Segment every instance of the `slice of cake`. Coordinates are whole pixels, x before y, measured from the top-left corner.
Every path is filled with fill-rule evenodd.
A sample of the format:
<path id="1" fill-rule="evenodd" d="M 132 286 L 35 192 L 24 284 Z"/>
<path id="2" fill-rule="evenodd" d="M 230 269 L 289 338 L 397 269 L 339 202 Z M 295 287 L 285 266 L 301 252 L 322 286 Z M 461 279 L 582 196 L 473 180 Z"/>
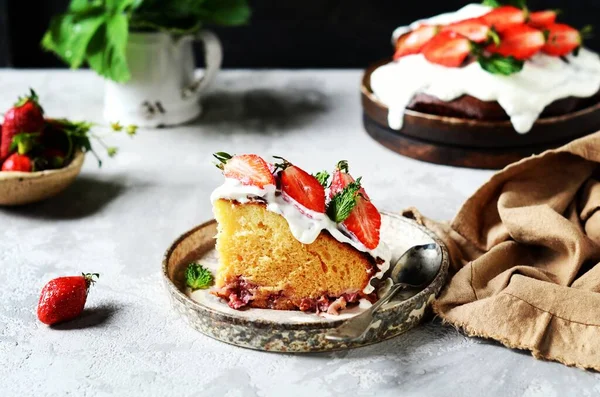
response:
<path id="1" fill-rule="evenodd" d="M 361 299 L 376 300 L 372 279 L 380 280 L 389 266 L 390 252 L 380 238 L 381 216 L 362 187 L 360 178 L 355 180 L 350 176 L 346 162 L 339 162 L 329 185 L 330 174 L 323 172 L 313 176 L 282 158 L 274 166 L 255 154 L 233 156 L 217 152 L 216 157 L 227 180 L 211 194 L 215 218 L 218 223 L 217 246 L 220 262 L 213 293 L 227 301 L 230 307 L 237 309 L 249 307 L 334 313 Z"/>

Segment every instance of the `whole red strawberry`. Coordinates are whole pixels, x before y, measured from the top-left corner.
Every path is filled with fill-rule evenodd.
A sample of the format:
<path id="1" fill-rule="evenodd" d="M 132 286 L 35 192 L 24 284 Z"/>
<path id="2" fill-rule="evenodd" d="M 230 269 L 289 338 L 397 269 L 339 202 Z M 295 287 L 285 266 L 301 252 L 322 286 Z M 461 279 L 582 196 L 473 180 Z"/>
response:
<path id="1" fill-rule="evenodd" d="M 33 168 L 31 159 L 27 155 L 23 155 L 16 153 L 14 153 L 7 158 L 2 165 L 1 171 L 8 172 L 32 172 Z"/>
<path id="2" fill-rule="evenodd" d="M 38 319 L 44 324 L 51 325 L 73 319 L 79 316 L 84 308 L 89 288 L 95 281 L 93 277 L 99 277 L 99 274 L 87 274 L 83 273 L 82 276 L 59 277 L 48 282 L 42 290 L 37 310 Z"/>
<path id="3" fill-rule="evenodd" d="M 32 133 L 41 132 L 44 127 L 45 123 L 43 115 L 43 110 L 38 102 L 38 97 L 32 89 L 30 95 L 19 99 L 17 103 L 5 113 L 0 142 L 0 162 L 4 160 L 10 155 L 12 140 L 15 135 L 22 133 Z"/>

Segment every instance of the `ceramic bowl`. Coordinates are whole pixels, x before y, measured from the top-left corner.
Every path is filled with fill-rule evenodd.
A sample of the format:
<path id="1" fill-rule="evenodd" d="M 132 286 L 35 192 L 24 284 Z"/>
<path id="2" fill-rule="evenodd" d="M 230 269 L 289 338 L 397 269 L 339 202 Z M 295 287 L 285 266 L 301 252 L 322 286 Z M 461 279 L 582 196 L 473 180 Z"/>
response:
<path id="1" fill-rule="evenodd" d="M 405 115 L 402 130 L 393 130 L 387 122 L 388 108 L 373 93 L 370 83 L 371 75 L 375 69 L 390 61 L 386 59 L 371 65 L 364 73 L 361 86 L 361 97 L 365 129 L 375 139 L 387 147 L 401 154 L 426 161 L 443 164 L 482 168 L 499 168 L 527 156 L 552 148 L 560 146 L 574 139 L 600 130 L 600 103 L 591 98 L 584 107 L 564 115 L 540 118 L 527 134 L 519 134 L 514 130 L 509 120 L 487 121 L 429 114 L 407 109 Z"/>
<path id="2" fill-rule="evenodd" d="M 28 204 L 44 200 L 56 195 L 71 185 L 81 171 L 85 156 L 83 152 L 77 151 L 72 160 L 66 167 L 59 169 L 28 173 L 24 172 L 0 172 L 0 205 L 5 206 L 14 206 Z"/>
<path id="3" fill-rule="evenodd" d="M 250 308 L 245 310 L 233 310 L 222 300 L 212 295 L 209 290 L 192 291 L 185 285 L 184 272 L 189 262 L 198 261 L 215 273 L 218 266 L 218 257 L 215 250 L 216 221 L 210 221 L 187 232 L 177 239 L 166 252 L 162 265 L 163 278 L 174 309 L 195 329 L 212 338 L 241 347 L 269 351 L 295 353 L 329 351 L 358 347 L 379 342 L 396 336 L 418 325 L 426 314 L 431 302 L 444 285 L 448 270 L 449 262 L 448 252 L 442 241 L 431 231 L 413 221 L 396 214 L 383 213 L 381 235 L 392 251 L 392 263 L 409 248 L 416 245 L 434 242 L 440 245 L 442 252 L 442 265 L 435 279 L 427 286 L 415 294 L 401 295 L 385 305 L 376 315 L 373 325 L 363 340 L 349 344 L 327 340 L 325 336 L 331 329 L 340 325 L 344 319 L 360 313 L 365 307 L 356 307 L 344 310 L 337 316 L 301 312 Z"/>

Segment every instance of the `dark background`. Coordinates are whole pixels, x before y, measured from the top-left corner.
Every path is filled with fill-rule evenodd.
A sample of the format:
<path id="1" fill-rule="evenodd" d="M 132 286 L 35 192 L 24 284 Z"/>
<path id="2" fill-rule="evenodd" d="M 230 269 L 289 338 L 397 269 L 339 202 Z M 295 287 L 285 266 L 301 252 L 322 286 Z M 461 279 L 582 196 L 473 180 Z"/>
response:
<path id="1" fill-rule="evenodd" d="M 231 28 L 214 28 L 223 42 L 225 50 L 224 66 L 247 68 L 361 68 L 374 61 L 391 55 L 390 35 L 394 28 L 420 18 L 457 9 L 468 2 L 459 0 L 281 0 L 250 0 L 253 11 L 252 21 L 246 26 Z M 0 66 L 9 66 L 25 68 L 58 67 L 64 66 L 53 56 L 40 50 L 39 42 L 51 16 L 64 10 L 69 0 L 0 0 Z M 527 3 L 531 9 L 549 8 L 562 10 L 561 20 L 579 27 L 589 24 L 596 25 L 600 11 L 600 0 L 531 0 Z M 600 52 L 600 37 L 595 37 L 586 42 L 588 46 Z"/>

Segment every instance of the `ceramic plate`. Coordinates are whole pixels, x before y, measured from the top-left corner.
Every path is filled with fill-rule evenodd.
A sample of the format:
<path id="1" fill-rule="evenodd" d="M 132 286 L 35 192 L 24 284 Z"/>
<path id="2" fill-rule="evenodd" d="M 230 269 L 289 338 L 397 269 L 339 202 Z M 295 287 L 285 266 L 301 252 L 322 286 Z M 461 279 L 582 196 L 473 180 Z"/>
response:
<path id="1" fill-rule="evenodd" d="M 348 344 L 326 340 L 325 335 L 329 330 L 338 326 L 342 321 L 362 311 L 364 307 L 359 306 L 343 311 L 337 316 L 332 315 L 262 309 L 233 310 L 222 300 L 210 294 L 208 290 L 192 291 L 185 286 L 184 273 L 186 266 L 193 261 L 198 261 L 216 273 L 218 262 L 218 256 L 215 250 L 216 221 L 212 221 L 202 224 L 179 237 L 167 251 L 163 261 L 163 277 L 173 306 L 191 326 L 206 335 L 224 342 L 252 349 L 283 352 L 308 352 L 337 350 L 371 344 L 396 336 L 417 325 L 423 317 L 428 306 L 443 286 L 448 270 L 449 262 L 447 249 L 434 233 L 413 221 L 395 214 L 383 213 L 381 236 L 393 252 L 392 263 L 409 248 L 415 245 L 437 242 L 442 250 L 442 266 L 437 276 L 427 287 L 408 299 L 402 300 L 402 295 L 390 302 L 376 315 L 374 324 L 363 341 Z"/>

